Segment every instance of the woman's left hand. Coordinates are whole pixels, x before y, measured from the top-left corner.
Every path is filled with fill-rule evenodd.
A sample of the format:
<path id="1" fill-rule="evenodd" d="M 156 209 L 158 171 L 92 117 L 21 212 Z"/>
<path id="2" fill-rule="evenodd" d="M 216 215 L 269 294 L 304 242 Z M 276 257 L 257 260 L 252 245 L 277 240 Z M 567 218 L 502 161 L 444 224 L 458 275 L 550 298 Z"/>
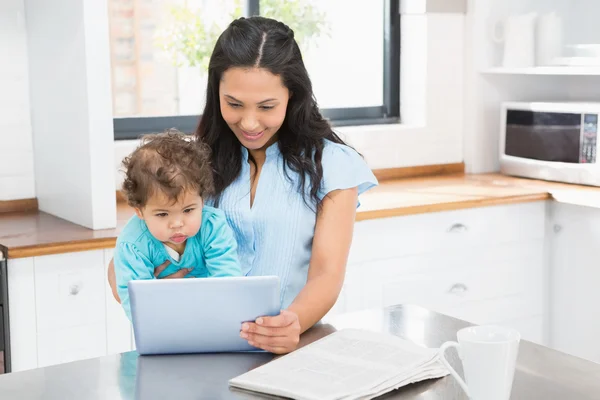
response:
<path id="1" fill-rule="evenodd" d="M 299 342 L 301 329 L 297 313 L 287 310 L 282 310 L 279 315 L 272 317 L 258 317 L 254 323 L 250 322 L 243 323 L 240 336 L 248 341 L 250 345 L 254 346 L 275 354 L 283 354 L 288 353 L 296 349 Z"/>

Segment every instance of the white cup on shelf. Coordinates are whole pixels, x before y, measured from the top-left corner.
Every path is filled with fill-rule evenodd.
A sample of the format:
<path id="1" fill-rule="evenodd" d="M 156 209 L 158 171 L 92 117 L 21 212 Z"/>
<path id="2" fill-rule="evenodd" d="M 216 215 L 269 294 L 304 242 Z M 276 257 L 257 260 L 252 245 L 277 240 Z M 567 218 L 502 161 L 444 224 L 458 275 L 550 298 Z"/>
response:
<path id="1" fill-rule="evenodd" d="M 492 38 L 495 42 L 503 45 L 502 67 L 507 68 L 518 68 L 533 67 L 535 64 L 535 29 L 538 13 L 531 12 L 531 13 L 512 15 L 497 21 L 491 25 L 491 34 Z"/>
<path id="2" fill-rule="evenodd" d="M 562 56 L 563 48 L 563 25 L 562 20 L 557 12 L 550 12 L 539 16 L 536 26 L 536 37 L 535 41 L 536 53 L 536 64 L 539 66 L 543 66 L 554 65 L 557 59 Z"/>
<path id="3" fill-rule="evenodd" d="M 440 360 L 460 385 L 471 400 L 506 400 L 510 399 L 521 335 L 518 331 L 505 327 L 490 325 L 466 327 L 457 333 L 458 342 L 450 341 L 443 344 L 439 350 Z M 463 367 L 465 380 L 455 371 L 445 358 L 445 350 L 452 347 L 456 348 Z"/>

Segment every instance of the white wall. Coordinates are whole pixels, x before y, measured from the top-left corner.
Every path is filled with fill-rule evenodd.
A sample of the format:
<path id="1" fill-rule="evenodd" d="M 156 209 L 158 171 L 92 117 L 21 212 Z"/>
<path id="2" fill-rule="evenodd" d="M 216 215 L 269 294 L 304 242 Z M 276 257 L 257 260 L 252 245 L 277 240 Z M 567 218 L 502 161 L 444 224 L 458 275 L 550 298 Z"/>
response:
<path id="1" fill-rule="evenodd" d="M 0 0 L 0 94 L 0 160 L 0 201 L 29 198 L 35 198 L 35 191 L 32 134 L 30 115 L 27 44 L 24 17 L 24 0 Z"/>
<path id="2" fill-rule="evenodd" d="M 410 14 L 402 16 L 401 103 L 402 124 L 337 128 L 339 132 L 362 153 L 372 168 L 385 168 L 463 162 L 464 64 L 464 36 L 465 16 L 457 14 Z M 32 159 L 31 131 L 27 104 L 10 112 L 10 116 L 23 115 L 18 131 L 20 136 L 7 134 L 7 129 L 1 131 L 3 147 L 7 142 L 11 146 L 9 152 L 3 151 L 0 157 L 0 200 L 12 198 L 45 197 L 52 190 L 56 193 L 70 192 L 74 196 L 76 191 L 90 195 L 90 190 L 84 178 L 61 187 L 56 185 L 48 186 L 45 176 L 52 170 L 40 165 L 38 169 L 38 193 L 33 190 L 34 173 L 31 160 L 28 165 L 25 157 L 20 157 L 8 168 L 4 168 L 5 154 L 21 149 L 22 153 L 29 151 L 29 160 Z M 16 26 L 13 9 L 23 10 L 25 0 L 2 0 L 0 18 L 11 21 L 13 25 L 2 23 L 1 31 L 9 31 L 11 46 L 0 46 L 1 53 L 9 49 L 11 58 L 20 59 L 22 64 L 0 65 L 0 69 L 9 68 L 22 78 L 19 84 L 4 74 L 0 75 L 18 89 L 26 101 L 29 83 L 25 74 L 27 61 L 25 28 Z M 74 142 L 83 148 L 93 148 L 82 144 L 75 130 L 70 130 L 72 142 L 64 147 L 61 160 L 64 164 L 61 169 L 66 177 L 79 171 L 76 165 L 90 163 L 86 153 L 73 154 Z M 110 179 L 115 181 L 113 187 L 119 187 L 121 181 L 120 162 L 137 145 L 137 141 L 120 141 L 115 143 L 112 154 Z M 9 192 L 3 172 L 8 170 L 12 178 L 18 173 L 19 188 Z M 99 171 L 93 174 L 94 182 L 103 181 L 106 177 Z M 49 82 L 36 82 L 32 89 L 39 92 L 41 85 L 49 85 Z M 54 86 L 53 93 L 60 93 L 55 97 L 58 101 L 63 95 L 63 91 Z M 64 5 L 52 3 L 52 11 L 64 9 Z M 66 203 L 68 209 L 76 209 L 74 200 Z M 36 164 L 43 162 L 47 164 L 40 149 L 40 160 L 36 159 Z M 33 1 L 31 4 L 41 8 L 45 2 Z M 33 102 L 35 119 L 40 119 Z M 91 94 L 86 101 L 91 105 L 93 100 Z M 39 143 L 45 147 L 51 141 Z M 95 17 L 90 23 L 101 20 Z M 100 67 L 104 63 L 98 57 Z M 87 80 L 87 75 L 78 77 Z M 4 119 L 0 125 L 6 127 Z M 79 113 L 72 112 L 71 117 Z M 108 69 L 108 58 L 105 65 Z"/>
<path id="3" fill-rule="evenodd" d="M 108 10 L 106 0 L 52 0 L 26 0 L 25 5 L 29 63 L 29 71 L 35 165 L 36 193 L 41 210 L 92 229 L 112 228 L 116 226 L 116 208 L 114 190 L 114 176 L 112 171 L 114 150 L 108 29 Z"/>
<path id="4" fill-rule="evenodd" d="M 401 27 L 402 44 L 401 67 L 401 124 L 345 128 L 337 129 L 364 155 L 371 168 L 389 168 L 422 165 L 456 163 L 463 161 L 463 147 L 464 73 L 464 26 L 465 16 L 460 14 L 411 14 L 402 16 Z"/>

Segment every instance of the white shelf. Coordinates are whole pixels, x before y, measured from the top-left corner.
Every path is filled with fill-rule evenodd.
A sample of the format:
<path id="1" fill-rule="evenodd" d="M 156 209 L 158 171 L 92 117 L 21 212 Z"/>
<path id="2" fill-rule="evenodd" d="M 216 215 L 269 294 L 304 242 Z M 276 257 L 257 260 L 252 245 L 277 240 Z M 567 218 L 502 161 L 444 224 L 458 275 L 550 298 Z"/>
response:
<path id="1" fill-rule="evenodd" d="M 550 66 L 548 67 L 513 68 L 506 68 L 500 67 L 490 68 L 482 71 L 483 74 L 493 74 L 516 75 L 560 75 L 583 76 L 592 76 L 596 75 L 600 76 L 600 66 L 596 67 L 597 66 Z"/>

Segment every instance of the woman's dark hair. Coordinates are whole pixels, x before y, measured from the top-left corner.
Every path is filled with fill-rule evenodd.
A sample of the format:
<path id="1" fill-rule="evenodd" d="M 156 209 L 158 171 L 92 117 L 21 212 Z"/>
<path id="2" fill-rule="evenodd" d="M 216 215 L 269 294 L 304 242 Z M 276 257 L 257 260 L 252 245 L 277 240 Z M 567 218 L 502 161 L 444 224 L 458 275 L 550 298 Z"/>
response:
<path id="1" fill-rule="evenodd" d="M 298 45 L 294 38 L 294 32 L 284 23 L 264 17 L 254 16 L 249 18 L 240 18 L 233 21 L 218 39 L 209 62 L 206 104 L 196 133 L 197 137 L 212 147 L 212 165 L 214 170 L 215 204 L 218 205 L 221 193 L 239 176 L 242 164 L 242 155 L 240 143 L 222 117 L 219 98 L 219 84 L 225 71 L 232 67 L 253 68 L 263 68 L 280 77 L 291 94 L 287 107 L 285 119 L 278 133 L 278 145 L 284 161 L 284 170 L 289 179 L 289 170 L 299 174 L 298 190 L 304 197 L 305 204 L 318 211 L 320 205 L 318 194 L 323 177 L 322 158 L 325 138 L 336 143 L 344 144 L 321 114 L 313 94 L 312 85 Z M 250 162 L 254 162 L 250 154 Z"/>

